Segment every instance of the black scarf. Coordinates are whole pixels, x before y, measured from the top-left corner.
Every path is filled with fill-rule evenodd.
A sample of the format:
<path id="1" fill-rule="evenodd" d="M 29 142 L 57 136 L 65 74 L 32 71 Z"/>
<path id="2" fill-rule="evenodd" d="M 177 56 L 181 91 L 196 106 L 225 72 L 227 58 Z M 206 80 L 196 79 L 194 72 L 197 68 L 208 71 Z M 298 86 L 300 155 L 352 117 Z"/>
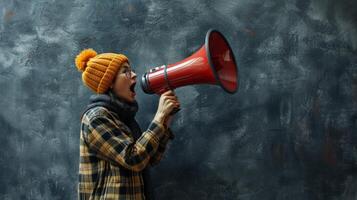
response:
<path id="1" fill-rule="evenodd" d="M 101 106 L 105 107 L 111 111 L 113 111 L 126 126 L 128 126 L 132 133 L 135 141 L 142 135 L 142 131 L 139 125 L 135 119 L 135 116 L 139 108 L 136 100 L 132 103 L 124 100 L 120 97 L 114 94 L 114 92 L 109 89 L 107 93 L 101 94 L 95 94 L 90 97 L 90 101 L 83 113 L 82 117 L 85 112 L 94 107 Z M 150 175 L 149 168 L 145 168 L 142 173 L 144 182 L 144 192 L 146 199 L 150 200 L 154 199 L 150 182 Z"/>

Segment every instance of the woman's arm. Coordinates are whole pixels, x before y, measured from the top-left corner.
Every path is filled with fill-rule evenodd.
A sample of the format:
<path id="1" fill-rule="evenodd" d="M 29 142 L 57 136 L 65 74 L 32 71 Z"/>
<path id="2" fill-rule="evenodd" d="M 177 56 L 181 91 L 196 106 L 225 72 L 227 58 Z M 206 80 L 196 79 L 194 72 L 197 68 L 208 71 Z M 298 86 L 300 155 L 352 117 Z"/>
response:
<path id="1" fill-rule="evenodd" d="M 153 121 L 150 124 L 148 128 L 136 142 L 130 137 L 120 130 L 117 124 L 109 117 L 100 115 L 101 116 L 95 116 L 88 120 L 89 121 L 84 120 L 83 132 L 85 141 L 90 149 L 100 158 L 107 160 L 112 163 L 119 165 L 136 172 L 143 170 L 147 165 L 158 149 L 160 141 L 165 137 L 165 132 L 164 128 Z"/>
<path id="2" fill-rule="evenodd" d="M 168 129 L 165 129 L 166 134 L 165 135 L 161 140 L 159 144 L 158 150 L 157 151 L 151 158 L 149 163 L 151 167 L 152 166 L 157 165 L 161 160 L 166 149 L 166 147 L 168 143 L 168 141 L 173 139 L 174 138 L 174 134 L 172 132 L 170 128 L 166 128 Z"/>

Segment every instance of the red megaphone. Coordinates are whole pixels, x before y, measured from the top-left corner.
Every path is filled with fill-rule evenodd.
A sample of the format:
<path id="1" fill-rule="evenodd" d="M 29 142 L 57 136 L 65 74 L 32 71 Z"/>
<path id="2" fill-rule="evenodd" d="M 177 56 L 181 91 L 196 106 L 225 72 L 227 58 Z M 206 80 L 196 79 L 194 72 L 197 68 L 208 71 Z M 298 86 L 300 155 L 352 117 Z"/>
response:
<path id="1" fill-rule="evenodd" d="M 149 71 L 143 74 L 141 81 L 141 86 L 144 92 L 150 94 L 156 93 L 157 94 L 161 94 L 168 90 L 177 88 L 183 86 L 197 84 L 209 84 L 220 85 L 227 93 L 236 93 L 238 86 L 238 70 L 233 52 L 224 36 L 218 30 L 209 30 L 206 35 L 205 44 L 195 53 L 182 61 L 172 64 L 164 65 L 150 69 Z"/>

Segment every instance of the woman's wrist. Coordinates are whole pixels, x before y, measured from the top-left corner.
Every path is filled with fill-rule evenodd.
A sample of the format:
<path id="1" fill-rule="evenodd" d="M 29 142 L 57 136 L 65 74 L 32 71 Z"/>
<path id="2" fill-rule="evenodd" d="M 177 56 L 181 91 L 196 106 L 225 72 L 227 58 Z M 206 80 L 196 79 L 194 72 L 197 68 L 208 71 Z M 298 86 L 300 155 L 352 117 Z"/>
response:
<path id="1" fill-rule="evenodd" d="M 163 114 L 156 114 L 154 118 L 154 122 L 155 121 L 160 124 L 163 125 L 164 125 L 164 120 L 165 122 L 164 118 L 165 119 Z"/>

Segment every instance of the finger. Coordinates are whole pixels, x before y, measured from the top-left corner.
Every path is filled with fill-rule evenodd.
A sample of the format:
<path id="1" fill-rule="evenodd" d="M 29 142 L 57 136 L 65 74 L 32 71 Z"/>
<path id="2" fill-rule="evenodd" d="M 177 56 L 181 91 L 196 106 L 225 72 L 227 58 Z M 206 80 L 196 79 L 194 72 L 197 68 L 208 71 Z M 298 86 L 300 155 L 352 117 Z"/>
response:
<path id="1" fill-rule="evenodd" d="M 165 97 L 172 97 L 176 99 L 177 99 L 177 96 L 175 95 L 167 94 L 169 95 L 165 95 Z"/>
<path id="2" fill-rule="evenodd" d="M 169 99 L 171 100 L 175 103 L 180 104 L 180 102 L 176 99 Z"/>
<path id="3" fill-rule="evenodd" d="M 175 104 L 171 102 L 169 104 L 168 102 L 167 108 L 169 111 L 170 112 L 175 108 Z"/>
<path id="4" fill-rule="evenodd" d="M 176 98 L 172 96 L 165 96 L 164 99 L 164 101 L 171 100 L 176 100 Z"/>
<path id="5" fill-rule="evenodd" d="M 172 98 L 173 97 L 167 96 L 162 96 L 161 98 L 163 101 L 164 102 Z"/>
<path id="6" fill-rule="evenodd" d="M 178 97 L 175 95 L 168 95 L 164 97 L 169 97 L 175 99 L 177 101 L 178 101 Z"/>
<path id="7" fill-rule="evenodd" d="M 171 111 L 176 109 L 180 109 L 180 106 L 173 104 L 175 105 L 171 105 L 173 106 L 170 108 Z"/>
<path id="8" fill-rule="evenodd" d="M 166 103 L 169 103 L 167 104 L 171 103 L 175 106 L 180 106 L 180 102 L 177 101 L 173 99 L 168 99 Z"/>
<path id="9" fill-rule="evenodd" d="M 174 104 L 175 104 L 175 101 L 171 99 L 168 99 L 166 102 L 167 105 Z"/>
<path id="10" fill-rule="evenodd" d="M 162 97 L 167 96 L 170 92 L 171 91 L 167 91 L 161 94 L 159 95 Z"/>
<path id="11" fill-rule="evenodd" d="M 180 107 L 180 105 L 174 102 L 171 102 L 167 104 L 167 108 L 168 106 L 171 110 L 172 107 Z"/>
<path id="12" fill-rule="evenodd" d="M 173 104 L 176 106 L 180 106 L 180 103 L 173 101 Z"/>
<path id="13" fill-rule="evenodd" d="M 169 90 L 165 92 L 161 95 L 167 96 L 171 96 L 174 95 L 173 91 L 171 90 Z"/>

